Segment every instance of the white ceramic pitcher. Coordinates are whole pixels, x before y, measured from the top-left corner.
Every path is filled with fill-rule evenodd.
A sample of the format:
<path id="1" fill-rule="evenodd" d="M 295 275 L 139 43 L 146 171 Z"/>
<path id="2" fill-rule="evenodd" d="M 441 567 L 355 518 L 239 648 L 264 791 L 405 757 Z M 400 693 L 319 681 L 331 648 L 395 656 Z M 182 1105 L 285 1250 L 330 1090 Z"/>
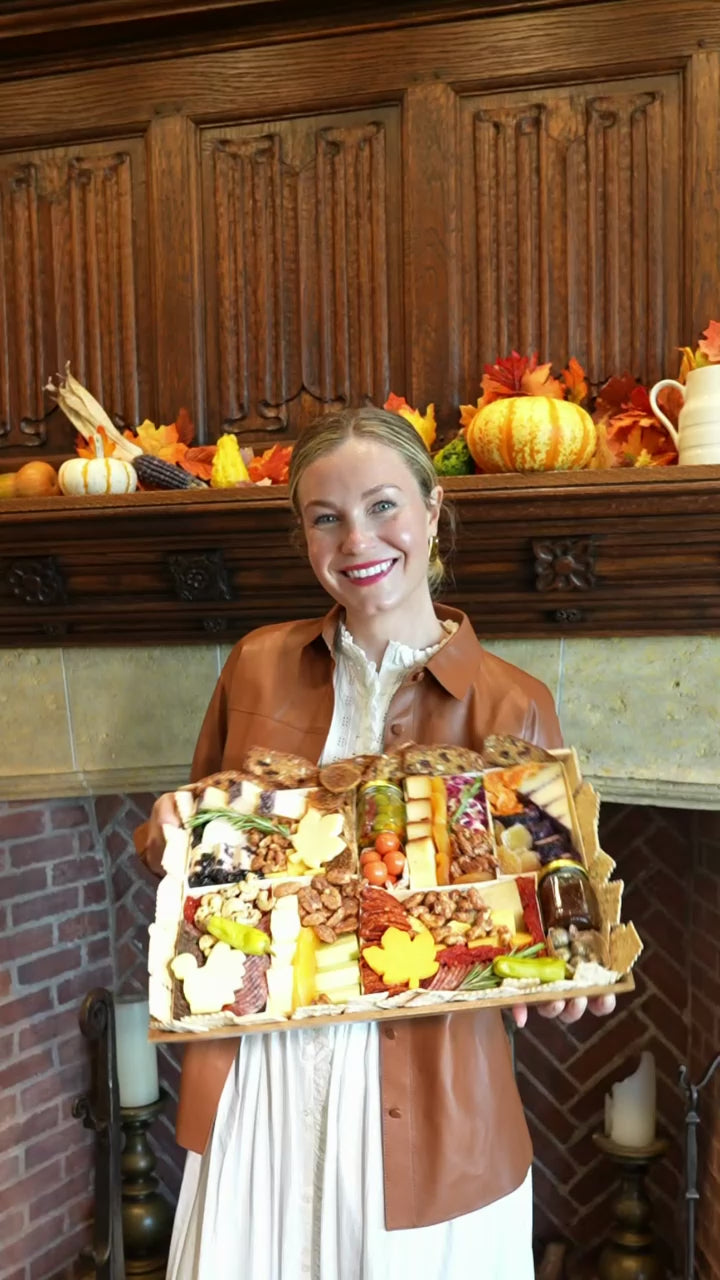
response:
<path id="1" fill-rule="evenodd" d="M 664 379 L 654 385 L 649 396 L 653 411 L 669 432 L 678 450 L 680 465 L 699 464 L 720 464 L 720 364 L 713 364 L 689 371 L 685 386 L 672 379 Z M 679 430 L 675 428 L 657 402 L 657 393 L 665 387 L 674 387 L 680 391 L 684 400 L 684 405 L 679 414 Z"/>

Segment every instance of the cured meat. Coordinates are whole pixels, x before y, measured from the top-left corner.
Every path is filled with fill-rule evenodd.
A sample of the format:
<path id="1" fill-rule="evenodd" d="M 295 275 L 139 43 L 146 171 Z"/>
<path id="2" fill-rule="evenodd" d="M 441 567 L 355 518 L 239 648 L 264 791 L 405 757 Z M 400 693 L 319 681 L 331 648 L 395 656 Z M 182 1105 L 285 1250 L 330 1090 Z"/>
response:
<path id="1" fill-rule="evenodd" d="M 231 1005 L 225 1006 L 225 1010 L 229 1011 L 238 1016 L 243 1016 L 260 1012 L 264 1009 L 267 1002 L 268 991 L 267 980 L 267 971 L 270 961 L 268 956 L 247 956 L 245 966 L 243 978 L 243 987 L 235 993 L 235 999 Z"/>

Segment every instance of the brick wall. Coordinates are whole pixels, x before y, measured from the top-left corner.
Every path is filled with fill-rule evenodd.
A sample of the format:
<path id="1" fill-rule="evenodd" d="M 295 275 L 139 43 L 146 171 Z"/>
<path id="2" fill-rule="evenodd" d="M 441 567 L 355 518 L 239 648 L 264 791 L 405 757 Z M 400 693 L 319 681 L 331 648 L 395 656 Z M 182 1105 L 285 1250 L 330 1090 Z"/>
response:
<path id="1" fill-rule="evenodd" d="M 72 1275 L 74 1258 L 89 1238 L 92 1138 L 71 1115 L 72 1099 L 86 1087 L 86 1048 L 76 1025 L 82 996 L 94 985 L 108 984 L 124 992 L 144 989 L 146 925 L 153 911 L 153 882 L 135 858 L 129 836 L 148 811 L 150 796 L 117 797 L 0 806 L 0 1240 L 0 1280 L 49 1280 Z M 682 1166 L 682 1099 L 677 1087 L 677 1066 L 692 1051 L 695 1076 L 720 1046 L 720 828 L 716 815 L 702 815 L 696 866 L 687 813 L 607 805 L 603 809 L 603 839 L 628 884 L 626 903 L 647 944 L 637 973 L 638 990 L 611 1020 L 587 1018 L 570 1028 L 532 1016 L 529 1028 L 517 1037 L 519 1079 L 535 1144 L 536 1231 L 539 1242 L 562 1237 L 572 1242 L 574 1259 L 584 1258 L 607 1229 L 612 1173 L 592 1144 L 592 1132 L 601 1126 L 603 1094 L 630 1068 L 641 1048 L 651 1047 L 657 1059 L 660 1126 L 675 1138 L 652 1183 L 659 1227 L 677 1250 Z M 705 1144 L 705 1194 L 701 1209 L 702 1280 L 720 1280 L 718 1204 L 720 1200 L 720 1132 Z M 167 1112 L 153 1130 L 161 1177 L 172 1197 L 178 1190 L 182 1159 L 171 1135 L 178 1076 L 177 1054 L 161 1051 L 160 1078 L 172 1096 Z M 712 1112 L 709 1095 L 702 1111 Z"/>

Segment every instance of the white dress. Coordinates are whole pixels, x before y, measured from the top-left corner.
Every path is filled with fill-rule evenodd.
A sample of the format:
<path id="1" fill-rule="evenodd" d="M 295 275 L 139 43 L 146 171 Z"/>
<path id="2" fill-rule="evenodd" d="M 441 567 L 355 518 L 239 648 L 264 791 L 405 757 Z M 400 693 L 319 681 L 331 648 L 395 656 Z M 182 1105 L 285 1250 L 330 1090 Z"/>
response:
<path id="1" fill-rule="evenodd" d="M 531 1174 L 516 1191 L 479 1211 L 430 1227 L 390 1231 L 385 1230 L 378 1027 L 370 1022 L 242 1037 L 235 1063 L 225 1084 L 210 1142 L 203 1157 L 189 1152 L 176 1214 L 167 1280 L 385 1280 L 415 1272 L 426 1280 L 463 1280 L 477 1271 L 487 1280 L 533 1280 Z M 416 650 L 391 642 L 378 671 L 341 626 L 336 644 L 335 710 L 322 761 L 381 750 L 389 702 L 409 670 L 422 666 L 436 649 Z"/>

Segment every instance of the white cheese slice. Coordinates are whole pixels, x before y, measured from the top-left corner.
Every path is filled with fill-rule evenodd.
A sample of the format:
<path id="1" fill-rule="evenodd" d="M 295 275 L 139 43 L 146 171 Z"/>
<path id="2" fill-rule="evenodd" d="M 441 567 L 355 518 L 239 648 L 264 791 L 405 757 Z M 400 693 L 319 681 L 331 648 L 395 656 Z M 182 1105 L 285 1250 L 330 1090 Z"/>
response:
<path id="1" fill-rule="evenodd" d="M 316 973 L 316 990 L 322 994 L 328 994 L 335 990 L 341 989 L 352 985 L 359 984 L 359 967 L 357 962 L 353 962 L 342 967 L 324 972 Z"/>
<path id="2" fill-rule="evenodd" d="M 271 967 L 267 973 L 268 997 L 266 1011 L 276 1017 L 289 1017 L 292 1011 L 293 1003 L 293 993 L 294 973 L 292 965 L 276 967 Z"/>
<path id="3" fill-rule="evenodd" d="M 230 802 L 229 808 L 239 813 L 247 815 L 255 813 L 259 802 L 260 796 L 262 792 L 262 788 L 256 784 L 249 781 L 242 781 L 240 793 Z"/>
<path id="4" fill-rule="evenodd" d="M 168 824 L 163 824 L 163 834 L 165 841 L 165 847 L 162 859 L 162 867 L 167 874 L 175 877 L 179 880 L 183 879 L 190 840 L 189 833 L 182 828 Z"/>
<path id="5" fill-rule="evenodd" d="M 246 834 L 233 825 L 229 820 L 222 818 L 210 820 L 203 830 L 199 849 L 210 852 L 220 845 L 227 845 L 233 848 L 246 842 Z"/>
<path id="6" fill-rule="evenodd" d="M 299 790 L 277 791 L 273 795 L 272 812 L 273 816 L 290 820 L 300 820 L 307 811 L 307 792 Z"/>

